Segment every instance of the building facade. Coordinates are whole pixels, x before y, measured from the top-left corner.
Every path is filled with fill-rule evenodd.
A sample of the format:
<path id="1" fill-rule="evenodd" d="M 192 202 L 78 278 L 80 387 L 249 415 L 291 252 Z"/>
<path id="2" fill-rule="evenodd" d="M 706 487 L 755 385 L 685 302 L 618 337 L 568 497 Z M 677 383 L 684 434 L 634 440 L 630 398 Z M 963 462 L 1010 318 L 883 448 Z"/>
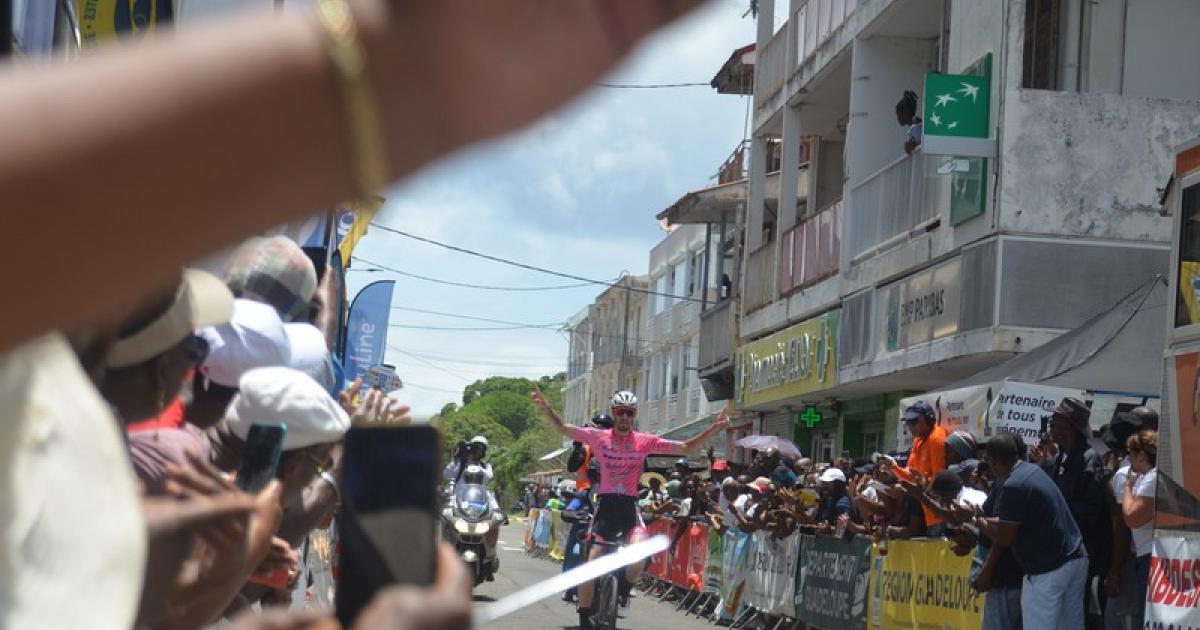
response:
<path id="1" fill-rule="evenodd" d="M 588 396 L 589 418 L 596 413 L 608 411 L 614 393 L 621 390 L 638 391 L 641 377 L 641 363 L 637 345 L 643 334 L 647 299 L 648 279 L 644 276 L 630 276 L 626 275 L 598 296 L 589 309 L 589 319 L 592 325 L 590 342 L 593 363 Z"/>
<path id="2" fill-rule="evenodd" d="M 1200 2 L 1127 0 L 1091 4 L 1080 0 L 770 0 L 760 3 L 754 70 L 754 108 L 743 212 L 738 214 L 735 301 L 724 321 L 704 330 L 705 378 L 715 385 L 732 379 L 740 410 L 758 413 L 758 431 L 793 436 L 802 450 L 822 459 L 896 448 L 898 400 L 972 375 L 1073 329 L 1168 267 L 1169 229 L 1162 202 L 1176 144 L 1200 133 L 1200 86 L 1189 67 L 1200 41 L 1179 30 L 1200 20 Z M 921 126 L 901 126 L 896 109 L 909 91 Z M 920 147 L 905 147 L 909 138 L 922 138 Z"/>
<path id="3" fill-rule="evenodd" d="M 653 293 L 648 296 L 644 333 L 640 346 L 642 375 L 638 397 L 642 401 L 639 424 L 641 430 L 664 434 L 683 428 L 689 433 L 705 420 L 711 420 L 724 404 L 724 400 L 709 400 L 699 379 L 700 315 L 703 307 L 714 302 L 720 290 L 720 282 L 716 272 L 715 246 L 708 231 L 699 225 L 678 225 L 650 252 L 649 285 Z"/>
<path id="4" fill-rule="evenodd" d="M 589 398 L 592 369 L 590 306 L 583 309 L 569 320 L 564 330 L 568 338 L 568 361 L 567 378 L 564 388 L 564 421 L 574 426 L 583 426 L 591 416 Z"/>

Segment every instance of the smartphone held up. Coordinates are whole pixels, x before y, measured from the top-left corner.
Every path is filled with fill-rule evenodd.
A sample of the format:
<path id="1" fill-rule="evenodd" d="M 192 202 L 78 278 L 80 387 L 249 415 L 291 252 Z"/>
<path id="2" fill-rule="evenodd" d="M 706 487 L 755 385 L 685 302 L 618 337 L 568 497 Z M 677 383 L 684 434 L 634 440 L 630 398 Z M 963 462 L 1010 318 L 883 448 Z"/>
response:
<path id="1" fill-rule="evenodd" d="M 404 426 L 376 425 L 368 427 L 354 427 L 346 435 L 342 482 L 343 512 L 340 524 L 341 546 L 339 554 L 340 577 L 337 584 L 336 609 L 338 620 L 347 628 L 379 590 L 391 584 L 432 585 L 436 567 L 436 544 L 441 445 L 438 431 L 430 426 Z"/>

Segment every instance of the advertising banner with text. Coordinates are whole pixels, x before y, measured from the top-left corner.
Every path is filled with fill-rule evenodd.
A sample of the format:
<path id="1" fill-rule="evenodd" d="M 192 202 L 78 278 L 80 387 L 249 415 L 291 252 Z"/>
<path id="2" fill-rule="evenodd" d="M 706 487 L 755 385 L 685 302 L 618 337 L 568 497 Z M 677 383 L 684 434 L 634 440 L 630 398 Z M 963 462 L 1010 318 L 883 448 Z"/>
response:
<path id="1" fill-rule="evenodd" d="M 933 628 L 980 629 L 982 621 L 983 597 L 971 588 L 969 576 L 971 556 L 957 557 L 945 541 L 901 541 L 890 543 L 890 554 L 880 558 L 876 550 L 872 560 L 870 610 L 870 628 L 881 628 L 885 630 L 911 630 Z"/>
<path id="2" fill-rule="evenodd" d="M 800 543 L 800 534 L 795 534 L 782 539 L 774 538 L 768 531 L 754 532 L 749 557 L 749 572 L 746 597 L 747 604 L 762 612 L 795 618 L 794 598 L 795 594 L 796 564 L 798 560 Z"/>
<path id="3" fill-rule="evenodd" d="M 752 539 L 750 535 L 736 528 L 730 528 L 725 532 L 722 548 L 722 571 L 720 595 L 721 599 L 721 618 L 731 619 L 740 613 L 746 588 L 746 570 Z"/>
<path id="4" fill-rule="evenodd" d="M 918 400 L 925 400 L 937 411 L 939 423 L 949 432 L 965 430 L 982 442 L 1002 433 L 1013 433 L 1021 436 L 1027 444 L 1034 444 L 1043 430 L 1042 421 L 1064 397 L 1074 397 L 1091 400 L 1085 390 L 1025 383 L 1016 381 L 1004 381 L 991 385 L 980 385 L 904 398 L 900 402 L 901 411 Z M 899 423 L 899 444 L 907 446 L 912 438 L 903 423 Z"/>
<path id="5" fill-rule="evenodd" d="M 1145 627 L 1184 630 L 1200 628 L 1200 534 L 1160 531 L 1155 532 L 1147 594 Z"/>
<path id="6" fill-rule="evenodd" d="M 704 570 L 704 592 L 720 593 L 722 575 L 723 535 L 712 528 L 706 528 L 708 538 Z"/>
<path id="7" fill-rule="evenodd" d="M 804 535 L 801 540 L 800 555 L 796 573 L 796 588 L 794 600 L 797 618 L 820 628 L 866 629 L 868 584 L 872 547 L 868 539 L 860 536 L 847 541 L 826 536 L 818 537 Z"/>

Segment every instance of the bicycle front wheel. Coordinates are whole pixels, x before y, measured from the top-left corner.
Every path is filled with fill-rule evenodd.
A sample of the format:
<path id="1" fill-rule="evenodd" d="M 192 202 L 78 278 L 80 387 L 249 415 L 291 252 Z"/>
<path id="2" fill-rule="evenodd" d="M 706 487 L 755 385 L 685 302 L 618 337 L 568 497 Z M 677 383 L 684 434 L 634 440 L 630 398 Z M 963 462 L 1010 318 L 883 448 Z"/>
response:
<path id="1" fill-rule="evenodd" d="M 600 578 L 597 582 L 592 609 L 592 619 L 595 630 L 616 630 L 618 599 L 618 582 L 615 575 L 610 574 Z"/>

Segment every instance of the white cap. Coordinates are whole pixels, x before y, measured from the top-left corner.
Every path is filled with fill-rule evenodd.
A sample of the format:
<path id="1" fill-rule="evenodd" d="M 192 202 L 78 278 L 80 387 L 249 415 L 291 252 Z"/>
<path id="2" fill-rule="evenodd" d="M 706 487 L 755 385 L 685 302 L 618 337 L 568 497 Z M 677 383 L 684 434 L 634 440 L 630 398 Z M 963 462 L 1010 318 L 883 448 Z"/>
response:
<path id="1" fill-rule="evenodd" d="M 290 345 L 290 359 L 289 367 L 309 375 L 328 390 L 334 383 L 333 367 L 324 335 L 313 325 L 306 323 L 284 323 L 283 328 Z"/>
<path id="2" fill-rule="evenodd" d="M 819 477 L 819 481 L 823 483 L 838 482 L 847 482 L 846 477 L 843 471 L 836 467 L 831 466 L 822 472 Z"/>
<path id="3" fill-rule="evenodd" d="M 251 425 L 281 423 L 287 427 L 283 450 L 295 450 L 317 444 L 330 443 L 341 439 L 350 427 L 350 420 L 346 413 L 321 385 L 306 374 L 286 367 L 270 367 L 250 370 L 240 380 L 240 391 L 227 412 L 226 421 L 232 433 L 245 440 Z"/>
<path id="4" fill-rule="evenodd" d="M 236 387 L 244 374 L 256 368 L 265 367 L 286 366 L 291 364 L 291 343 L 277 312 L 269 305 L 245 299 L 235 299 L 233 307 L 232 316 L 227 324 L 202 329 L 197 333 L 208 342 L 210 351 L 201 372 L 212 382 L 227 387 Z"/>
<path id="5" fill-rule="evenodd" d="M 483 435 L 477 435 L 471 439 L 470 443 L 482 443 L 485 447 L 489 446 L 488 440 Z"/>

